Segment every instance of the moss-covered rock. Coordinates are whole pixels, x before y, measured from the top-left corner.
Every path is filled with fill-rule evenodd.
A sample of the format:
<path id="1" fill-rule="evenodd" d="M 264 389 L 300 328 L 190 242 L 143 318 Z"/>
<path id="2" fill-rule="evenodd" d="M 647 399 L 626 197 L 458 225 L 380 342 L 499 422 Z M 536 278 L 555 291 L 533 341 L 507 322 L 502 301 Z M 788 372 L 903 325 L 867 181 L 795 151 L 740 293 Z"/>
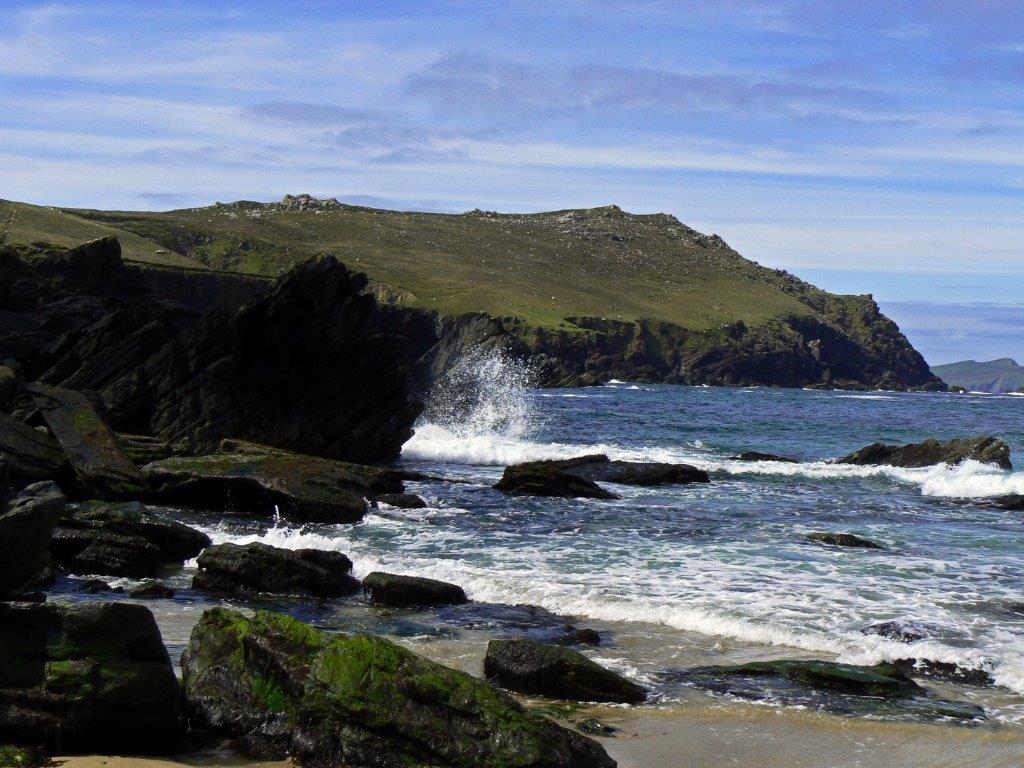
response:
<path id="1" fill-rule="evenodd" d="M 198 558 L 199 570 L 193 578 L 193 587 L 200 590 L 244 595 L 259 594 L 299 594 L 327 598 L 355 593 L 360 587 L 359 581 L 349 575 L 352 568 L 352 561 L 342 553 L 312 549 L 292 550 L 274 547 L 258 542 L 243 545 L 228 543 L 208 547 Z"/>
<path id="2" fill-rule="evenodd" d="M 371 603 L 394 606 L 435 605 L 447 605 L 467 603 L 467 597 L 463 589 L 457 585 L 437 580 L 420 577 L 406 576 L 381 572 L 373 572 L 363 578 L 363 587 L 369 592 Z"/>
<path id="3" fill-rule="evenodd" d="M 517 692 L 570 700 L 627 703 L 640 703 L 647 697 L 644 688 L 601 666 L 579 653 L 568 648 L 542 643 L 527 639 L 491 640 L 488 646 L 484 667 L 486 678 L 504 687 Z"/>
<path id="4" fill-rule="evenodd" d="M 260 611 L 252 618 L 217 607 L 206 612 L 194 630 L 182 660 L 184 695 L 192 722 L 232 737 L 254 738 L 289 752 L 304 766 L 373 765 L 382 768 L 425 768 L 432 765 L 462 768 L 603 768 L 615 765 L 599 745 L 525 709 L 489 684 L 434 663 L 380 637 L 330 635 L 289 617 Z"/>
<path id="5" fill-rule="evenodd" d="M 50 543 L 55 524 L 65 510 L 65 498 L 53 482 L 42 482 L 27 487 L 17 496 L 5 504 L 0 501 L 0 599 L 18 596 L 22 592 L 47 577 L 47 572 L 50 565 Z"/>
<path id="6" fill-rule="evenodd" d="M 179 687 L 152 613 L 143 606 L 125 603 L 38 604 L 0 603 L 0 742 L 32 746 L 43 745 L 51 751 L 119 754 L 163 752 L 171 749 L 178 735 Z"/>
<path id="7" fill-rule="evenodd" d="M 383 493 L 401 493 L 404 489 L 400 474 L 391 470 L 348 463 L 288 452 L 238 440 L 223 440 L 218 453 L 204 456 L 171 458 L 149 464 L 142 470 L 153 486 L 155 498 L 160 501 L 272 518 L 277 513 L 292 520 L 340 523 L 360 521 L 367 507 L 366 498 Z"/>

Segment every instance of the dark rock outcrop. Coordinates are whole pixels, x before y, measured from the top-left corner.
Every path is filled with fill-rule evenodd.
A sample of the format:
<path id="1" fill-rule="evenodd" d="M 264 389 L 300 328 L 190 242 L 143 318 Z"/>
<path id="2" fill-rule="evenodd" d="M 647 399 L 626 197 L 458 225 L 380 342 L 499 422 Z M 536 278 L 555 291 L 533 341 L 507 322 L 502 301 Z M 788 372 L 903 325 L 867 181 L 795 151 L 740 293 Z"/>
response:
<path id="1" fill-rule="evenodd" d="M 381 637 L 329 635 L 288 617 L 258 611 L 253 619 L 225 609 L 208 610 L 196 626 L 182 659 L 183 687 L 191 722 L 224 735 L 262 744 L 261 752 L 290 753 L 301 765 L 316 768 L 339 765 L 373 765 L 382 768 L 421 765 L 485 768 L 612 768 L 615 764 L 599 745 L 530 711 L 484 682 L 429 661 Z"/>
<path id="2" fill-rule="evenodd" d="M 510 495 L 522 495 L 573 498 L 618 499 L 618 496 L 602 488 L 593 481 L 560 469 L 545 462 L 535 462 L 506 467 L 501 478 L 494 488 Z"/>
<path id="3" fill-rule="evenodd" d="M 813 532 L 805 536 L 808 540 L 833 546 L 853 548 L 883 549 L 882 545 L 854 534 L 846 533 Z"/>
<path id="4" fill-rule="evenodd" d="M 603 454 L 593 454 L 561 460 L 549 460 L 517 465 L 519 467 L 539 467 L 556 469 L 587 480 L 609 482 L 628 485 L 649 486 L 672 484 L 709 483 L 708 473 L 690 465 L 652 462 L 634 462 L 618 460 L 610 460 L 608 456 Z"/>
<path id="5" fill-rule="evenodd" d="M 179 687 L 159 631 L 150 611 L 143 606 L 125 603 L 81 603 L 72 605 L 0 603 L 0 742 L 44 747 L 55 753 L 81 752 L 105 754 L 161 753 L 171 750 L 178 735 Z"/>
<path id="6" fill-rule="evenodd" d="M 410 397 L 410 379 L 400 338 L 378 333 L 374 327 L 376 302 L 364 292 L 366 277 L 352 273 L 332 257 L 322 257 L 298 265 L 275 282 L 272 291 L 230 314 L 215 312 L 182 337 L 171 340 L 130 376 L 110 386 L 108 398 L 113 410 L 145 412 L 146 432 L 169 442 L 185 441 L 199 450 L 210 451 L 225 437 L 250 440 L 289 450 L 360 463 L 396 459 L 422 407 Z"/>
<path id="7" fill-rule="evenodd" d="M 292 520 L 339 523 L 361 520 L 367 508 L 366 498 L 382 493 L 402 492 L 404 488 L 400 474 L 391 470 L 347 463 L 284 451 L 242 441 L 224 440 L 217 454 L 192 457 L 174 457 L 146 465 L 142 471 L 153 489 L 153 498 L 162 502 L 271 518 L 277 513 Z"/>
<path id="8" fill-rule="evenodd" d="M 199 554 L 211 542 L 208 536 L 179 522 L 163 519 L 149 512 L 137 502 L 114 504 L 94 502 L 84 505 L 59 521 L 54 531 L 51 549 L 55 563 L 73 574 L 98 574 L 141 578 L 157 576 L 166 566 L 177 565 Z"/>
<path id="9" fill-rule="evenodd" d="M 463 589 L 457 585 L 432 579 L 377 572 L 373 572 L 363 578 L 363 587 L 369 594 L 371 603 L 390 606 L 444 605 L 461 604 L 467 602 L 467 597 Z"/>
<path id="10" fill-rule="evenodd" d="M 199 570 L 193 578 L 193 588 L 200 590 L 236 594 L 275 594 L 308 595 L 324 598 L 352 594 L 360 588 L 360 583 L 350 575 L 352 564 L 348 557 L 338 552 L 309 549 L 289 550 L 255 542 L 244 545 L 226 543 L 207 548 L 198 558 Z"/>
<path id="11" fill-rule="evenodd" d="M 690 671 L 696 674 L 711 674 L 719 676 L 754 677 L 779 677 L 813 689 L 834 691 L 856 695 L 886 698 L 896 698 L 924 694 L 925 690 L 901 671 L 890 665 L 882 664 L 869 667 L 822 661 L 780 660 L 776 661 L 754 662 L 740 665 L 698 668 Z"/>
<path id="12" fill-rule="evenodd" d="M 900 446 L 875 443 L 837 460 L 837 463 L 861 465 L 883 465 L 908 468 L 918 468 L 941 464 L 958 464 L 967 460 L 973 460 L 985 464 L 992 464 L 1004 469 L 1011 469 L 1010 450 L 1005 442 L 989 435 L 966 439 L 955 439 L 945 442 L 929 439 L 921 443 Z"/>
<path id="13" fill-rule="evenodd" d="M 55 524 L 65 511 L 65 498 L 53 482 L 42 482 L 27 487 L 17 496 L 6 503 L 0 502 L 0 600 L 16 597 L 49 575 L 50 562 L 50 543 Z"/>
<path id="14" fill-rule="evenodd" d="M 120 447 L 114 434 L 99 415 L 88 397 L 79 392 L 41 384 L 29 384 L 28 390 L 36 407 L 67 457 L 77 482 L 88 496 L 96 498 L 122 498 L 140 495 L 144 490 L 144 480 L 135 466 Z"/>
<path id="15" fill-rule="evenodd" d="M 522 693 L 570 700 L 627 703 L 640 703 L 647 697 L 644 689 L 619 675 L 602 667 L 581 654 L 567 648 L 526 639 L 493 640 L 489 643 L 484 664 L 484 672 L 488 679 L 508 689 Z"/>
<path id="16" fill-rule="evenodd" d="M 891 662 L 892 666 L 909 676 L 911 675 L 977 686 L 992 685 L 994 681 L 990 673 L 983 669 L 971 667 L 966 667 L 953 663 L 936 661 L 924 658 L 900 658 Z"/>

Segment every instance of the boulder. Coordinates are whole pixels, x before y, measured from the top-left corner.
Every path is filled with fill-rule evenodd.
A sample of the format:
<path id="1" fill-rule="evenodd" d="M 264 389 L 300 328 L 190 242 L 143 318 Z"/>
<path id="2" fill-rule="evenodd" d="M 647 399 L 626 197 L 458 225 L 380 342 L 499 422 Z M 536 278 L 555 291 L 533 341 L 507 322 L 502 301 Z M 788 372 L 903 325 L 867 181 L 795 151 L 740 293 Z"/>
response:
<path id="1" fill-rule="evenodd" d="M 407 509 L 419 509 L 426 508 L 427 504 L 420 496 L 409 493 L 389 493 L 377 496 L 376 501 L 395 507 Z"/>
<path id="2" fill-rule="evenodd" d="M 401 493 L 404 489 L 400 475 L 392 470 L 353 464 L 283 451 L 242 441 L 224 440 L 217 454 L 192 457 L 175 457 L 145 465 L 143 472 L 153 489 L 152 497 L 163 503 L 179 504 L 270 518 L 279 515 L 294 521 L 336 523 L 356 522 L 362 519 L 367 507 L 366 498 L 382 493 Z"/>
<path id="3" fill-rule="evenodd" d="M 522 495 L 573 498 L 618 499 L 618 496 L 602 488 L 592 481 L 541 462 L 534 462 L 506 467 L 501 478 L 494 488 L 510 495 Z"/>
<path id="4" fill-rule="evenodd" d="M 199 554 L 211 542 L 208 536 L 179 522 L 163 519 L 152 514 L 137 502 L 118 503 L 90 502 L 61 519 L 54 530 L 51 550 L 55 562 L 72 574 L 99 574 L 140 578 L 156 576 L 168 565 L 177 565 Z"/>
<path id="5" fill-rule="evenodd" d="M 883 549 L 884 547 L 868 539 L 849 533 L 812 532 L 806 536 L 808 540 L 834 546 L 856 548 Z"/>
<path id="6" fill-rule="evenodd" d="M 945 442 L 929 439 L 921 443 L 902 445 L 889 445 L 877 442 L 837 460 L 837 463 L 860 465 L 883 465 L 907 468 L 918 468 L 941 464 L 958 464 L 967 460 L 972 460 L 1006 469 L 1012 469 L 1009 446 L 1004 442 L 991 436 L 981 436 L 976 438 L 956 439 Z"/>
<path id="7" fill-rule="evenodd" d="M 554 642 L 560 645 L 580 645 L 599 646 L 601 643 L 601 635 L 595 630 L 591 628 L 579 628 L 571 624 L 567 624 L 562 627 L 562 633 L 553 638 Z"/>
<path id="8" fill-rule="evenodd" d="M 598 744 L 527 710 L 511 698 L 481 680 L 439 665 L 381 637 L 364 635 L 330 635 L 286 616 L 259 611 L 251 618 L 219 607 L 206 611 L 195 628 L 182 658 L 184 696 L 191 723 L 233 738 L 260 743 L 264 754 L 272 747 L 280 757 L 288 752 L 300 765 L 321 768 L 344 765 L 396 768 L 403 766 L 457 766 L 461 768 L 612 768 L 615 764 Z"/>
<path id="9" fill-rule="evenodd" d="M 324 598 L 352 594 L 360 589 L 360 583 L 350 575 L 352 563 L 345 555 L 337 552 L 309 549 L 287 550 L 256 542 L 244 545 L 226 543 L 209 547 L 198 558 L 199 570 L 193 578 L 193 589 L 236 594 L 301 594 Z"/>
<path id="10" fill-rule="evenodd" d="M 146 754 L 171 751 L 178 735 L 179 687 L 156 623 L 147 607 L 135 604 L 89 602 L 63 605 L 51 604 L 0 603 L 0 743 L 43 746 L 52 753 Z"/>
<path id="11" fill-rule="evenodd" d="M 463 589 L 456 585 L 432 579 L 377 572 L 373 572 L 363 578 L 363 587 L 369 594 L 371 603 L 390 606 L 441 605 L 462 604 L 468 601 Z"/>
<path id="12" fill-rule="evenodd" d="M 549 460 L 527 463 L 515 466 L 545 469 L 549 468 L 565 472 L 586 480 L 610 482 L 629 485 L 648 486 L 671 484 L 708 483 L 709 479 L 707 472 L 686 464 L 646 462 L 613 461 L 605 454 L 593 454 L 561 460 Z"/>
<path id="13" fill-rule="evenodd" d="M 5 504 L 0 504 L 0 599 L 15 597 L 47 577 L 50 565 L 50 543 L 55 524 L 65 511 L 65 498 L 53 482 L 42 482 L 27 487 L 17 496 Z"/>
<path id="14" fill-rule="evenodd" d="M 774 454 L 754 451 L 742 452 L 737 456 L 731 458 L 737 460 L 755 462 L 770 462 L 793 463 L 800 463 L 798 459 Z"/>
<path id="15" fill-rule="evenodd" d="M 89 398 L 84 393 L 40 384 L 29 384 L 28 390 L 47 425 L 66 455 L 79 485 L 93 498 L 114 498 L 137 497 L 144 489 L 144 481 L 140 473 L 118 444 L 116 437 L 97 412 Z"/>
<path id="16" fill-rule="evenodd" d="M 15 485 L 24 485 L 57 478 L 67 466 L 67 458 L 58 442 L 46 431 L 34 428 L 11 416 L 0 413 L 0 477 L 6 474 L 8 481 Z"/>
<path id="17" fill-rule="evenodd" d="M 211 452 L 223 438 L 238 438 L 271 445 L 281 449 L 360 463 L 396 460 L 423 406 L 411 397 L 411 381 L 401 336 L 380 333 L 375 326 L 377 303 L 366 291 L 367 277 L 352 273 L 334 258 L 324 256 L 300 263 L 279 278 L 268 292 L 233 312 L 217 311 L 165 345 L 137 369 L 103 391 L 115 412 L 134 410 L 146 433 L 171 443 L 186 441 L 198 452 Z"/>
<path id="18" fill-rule="evenodd" d="M 524 639 L 490 640 L 484 663 L 484 673 L 489 680 L 516 692 L 560 699 L 625 703 L 640 703 L 647 697 L 644 689 L 619 675 L 602 667 L 576 651 L 567 648 Z"/>

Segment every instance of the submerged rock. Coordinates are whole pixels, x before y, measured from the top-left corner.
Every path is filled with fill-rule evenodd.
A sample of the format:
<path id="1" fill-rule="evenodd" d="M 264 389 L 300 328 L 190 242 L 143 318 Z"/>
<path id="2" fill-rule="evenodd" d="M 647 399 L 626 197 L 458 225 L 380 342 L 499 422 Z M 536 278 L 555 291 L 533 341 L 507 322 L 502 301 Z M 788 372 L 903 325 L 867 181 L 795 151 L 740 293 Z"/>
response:
<path id="1" fill-rule="evenodd" d="M 616 499 L 618 496 L 604 489 L 591 480 L 579 476 L 542 462 L 536 462 L 506 467 L 501 478 L 494 488 L 510 495 L 520 495 L 574 498 Z"/>
<path id="2" fill-rule="evenodd" d="M 134 587 L 128 590 L 127 594 L 129 598 L 144 599 L 167 599 L 171 598 L 175 595 L 175 591 L 162 582 L 153 579 L 149 579 Z"/>
<path id="3" fill-rule="evenodd" d="M 470 602 L 465 604 L 445 607 L 437 612 L 436 619 L 446 625 L 476 630 L 484 630 L 502 637 L 525 637 L 542 642 L 569 645 L 585 644 L 598 645 L 603 640 L 597 631 L 589 628 L 579 628 L 567 622 L 565 618 L 540 607 L 526 604 L 514 605 L 491 603 Z"/>
<path id="4" fill-rule="evenodd" d="M 755 462 L 771 462 L 794 463 L 801 463 L 798 459 L 774 454 L 754 451 L 742 452 L 737 456 L 731 457 L 736 460 Z"/>
<path id="5" fill-rule="evenodd" d="M 329 635 L 292 618 L 260 611 L 252 619 L 223 608 L 208 609 L 196 626 L 182 659 L 183 687 L 191 722 L 230 737 L 256 738 L 263 746 L 289 753 L 303 766 L 371 765 L 392 768 L 403 766 L 458 766 L 462 768 L 612 768 L 615 764 L 598 744 L 529 711 L 487 683 L 428 660 L 381 637 L 364 635 Z"/>
<path id="6" fill-rule="evenodd" d="M 211 543 L 208 535 L 175 521 L 162 519 L 150 513 L 139 502 L 115 503 L 89 502 L 59 521 L 55 529 L 51 548 L 55 562 L 73 574 L 97 574 L 132 577 L 156 577 L 167 565 L 178 565 L 198 554 Z"/>
<path id="7" fill-rule="evenodd" d="M 309 549 L 289 550 L 255 542 L 244 545 L 226 543 L 209 547 L 198 558 L 199 570 L 193 578 L 193 589 L 238 594 L 302 594 L 325 598 L 352 594 L 360 588 L 360 582 L 349 575 L 353 564 L 345 555 L 337 552 Z"/>
<path id="8" fill-rule="evenodd" d="M 489 680 L 516 692 L 570 700 L 627 703 L 640 703 L 647 697 L 644 689 L 614 672 L 607 670 L 581 654 L 570 649 L 526 639 L 490 640 L 484 663 L 484 673 Z"/>
<path id="9" fill-rule="evenodd" d="M 915 622 L 908 622 L 896 620 L 869 625 L 861 630 L 862 634 L 876 635 L 907 644 L 916 642 L 928 638 L 930 634 L 923 625 Z"/>
<path id="10" fill-rule="evenodd" d="M 890 662 L 893 666 L 906 674 L 978 686 L 992 685 L 995 681 L 989 672 L 980 668 L 966 667 L 953 663 L 936 661 L 924 658 L 901 658 Z"/>
<path id="11" fill-rule="evenodd" d="M 701 667 L 667 674 L 664 679 L 740 698 L 793 704 L 843 714 L 930 719 L 985 719 L 983 708 L 965 702 L 941 700 L 932 697 L 903 670 L 892 664 L 861 666 L 814 660 L 778 660 L 730 666 Z"/>
<path id="12" fill-rule="evenodd" d="M 426 508 L 427 504 L 420 496 L 409 493 L 388 493 L 376 496 L 376 501 L 395 507 L 407 509 L 419 509 Z"/>
<path id="13" fill-rule="evenodd" d="M 145 754 L 171 751 L 178 734 L 179 687 L 154 618 L 145 606 L 123 603 L 42 604 L 0 603 L 0 742 L 45 747 L 52 753 Z"/>
<path id="14" fill-rule="evenodd" d="M 55 524 L 64 512 L 66 499 L 53 482 L 42 482 L 27 487 L 17 496 L 5 504 L 0 501 L 0 599 L 16 597 L 37 583 L 46 580 L 51 562 L 50 543 Z"/>
<path id="15" fill-rule="evenodd" d="M 367 507 L 366 497 L 384 493 L 401 493 L 404 489 L 400 475 L 392 470 L 347 463 L 283 451 L 243 441 L 225 440 L 221 444 L 219 453 L 205 456 L 171 458 L 146 465 L 143 471 L 153 488 L 153 496 L 159 501 L 271 518 L 278 514 L 295 521 L 340 523 L 361 521 Z"/>
<path id="16" fill-rule="evenodd" d="M 966 439 L 955 439 L 945 442 L 929 439 L 921 443 L 900 446 L 875 443 L 837 460 L 837 463 L 861 465 L 883 465 L 908 468 L 918 468 L 941 464 L 958 464 L 967 460 L 972 460 L 1006 469 L 1012 469 L 1009 446 L 1004 442 L 989 435 Z"/>
<path id="17" fill-rule="evenodd" d="M 805 536 L 808 540 L 830 545 L 844 547 L 855 548 L 885 549 L 880 544 L 853 534 L 845 533 L 813 532 Z"/>
<path id="18" fill-rule="evenodd" d="M 137 496 L 144 491 L 145 483 L 141 474 L 119 445 L 116 437 L 97 412 L 89 398 L 81 392 L 39 384 L 29 384 L 28 390 L 47 425 L 66 455 L 79 485 L 85 490 L 87 497 L 116 499 Z"/>
<path id="19" fill-rule="evenodd" d="M 1024 494 L 1010 494 L 993 498 L 992 504 L 1001 509 L 1017 511 L 1024 510 Z"/>
<path id="20" fill-rule="evenodd" d="M 363 578 L 363 586 L 369 593 L 371 602 L 388 606 L 441 605 L 461 604 L 467 602 L 467 596 L 462 588 L 454 584 L 427 578 L 407 576 L 378 572 L 373 572 Z"/>

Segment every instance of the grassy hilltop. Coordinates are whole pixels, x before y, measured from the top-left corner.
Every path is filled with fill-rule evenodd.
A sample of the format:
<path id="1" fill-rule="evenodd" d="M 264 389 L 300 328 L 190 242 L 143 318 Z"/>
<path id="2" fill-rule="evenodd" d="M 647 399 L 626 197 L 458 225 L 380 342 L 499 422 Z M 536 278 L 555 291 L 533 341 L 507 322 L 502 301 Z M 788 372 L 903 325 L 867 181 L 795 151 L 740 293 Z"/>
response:
<path id="1" fill-rule="evenodd" d="M 752 326 L 783 314 L 808 314 L 809 308 L 788 292 L 786 278 L 741 257 L 717 237 L 701 235 L 667 214 L 633 215 L 612 207 L 531 214 L 500 214 L 478 211 L 457 215 L 399 212 L 300 200 L 282 204 L 237 203 L 156 213 L 61 209 L 0 202 L 0 221 L 8 242 L 17 244 L 41 241 L 67 246 L 107 234 L 117 234 L 128 260 L 273 276 L 316 253 L 327 251 L 399 292 L 404 303 L 452 314 L 481 310 L 495 316 L 515 315 L 539 327 L 570 327 L 566 317 L 589 316 L 628 321 L 644 317 L 702 330 L 740 319 Z"/>
<path id="2" fill-rule="evenodd" d="M 457 215 L 379 210 L 300 195 L 271 204 L 246 201 L 162 212 L 107 211 L 43 207 L 0 200 L 0 240 L 29 252 L 69 246 L 105 235 L 117 235 L 126 260 L 168 266 L 274 277 L 313 255 L 331 252 L 355 270 L 365 272 L 389 302 L 432 311 L 450 318 L 473 312 L 506 319 L 533 352 L 562 360 L 568 366 L 556 379 L 564 382 L 624 376 L 691 383 L 808 385 L 917 386 L 935 381 L 923 360 L 870 297 L 830 295 L 782 271 L 765 268 L 742 257 L 717 236 L 700 234 L 668 214 L 634 215 L 615 206 L 525 214 L 504 214 L 476 210 Z"/>

